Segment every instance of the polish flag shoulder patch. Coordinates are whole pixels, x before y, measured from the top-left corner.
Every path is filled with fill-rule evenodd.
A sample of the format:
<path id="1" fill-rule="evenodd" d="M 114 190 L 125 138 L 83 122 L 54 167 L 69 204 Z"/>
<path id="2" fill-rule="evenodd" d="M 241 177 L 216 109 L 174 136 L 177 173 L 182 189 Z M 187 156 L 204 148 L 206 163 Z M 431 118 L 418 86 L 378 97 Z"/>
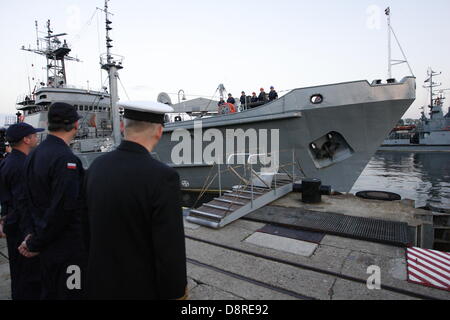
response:
<path id="1" fill-rule="evenodd" d="M 67 163 L 67 169 L 74 170 L 78 169 L 77 168 L 77 164 L 75 163 Z"/>

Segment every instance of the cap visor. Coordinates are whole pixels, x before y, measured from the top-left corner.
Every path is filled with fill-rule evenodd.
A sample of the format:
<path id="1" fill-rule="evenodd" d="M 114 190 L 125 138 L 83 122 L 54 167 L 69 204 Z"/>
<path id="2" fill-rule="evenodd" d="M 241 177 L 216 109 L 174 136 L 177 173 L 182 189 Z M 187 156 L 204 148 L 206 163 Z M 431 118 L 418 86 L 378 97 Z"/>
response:
<path id="1" fill-rule="evenodd" d="M 37 133 L 45 131 L 45 129 L 41 128 L 35 128 L 35 133 Z"/>

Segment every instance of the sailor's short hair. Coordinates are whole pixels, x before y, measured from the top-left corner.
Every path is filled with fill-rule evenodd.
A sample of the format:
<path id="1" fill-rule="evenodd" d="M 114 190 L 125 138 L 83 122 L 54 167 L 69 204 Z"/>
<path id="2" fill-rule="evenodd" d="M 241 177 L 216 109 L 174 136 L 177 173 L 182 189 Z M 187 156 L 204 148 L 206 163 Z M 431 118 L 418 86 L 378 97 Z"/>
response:
<path id="1" fill-rule="evenodd" d="M 70 124 L 62 123 L 55 123 L 49 122 L 48 127 L 48 131 L 51 132 L 63 132 L 61 131 L 69 132 L 75 128 L 75 123 L 68 123 Z"/>
<path id="2" fill-rule="evenodd" d="M 125 130 L 130 130 L 136 132 L 140 132 L 151 129 L 153 130 L 162 125 L 158 123 L 153 123 L 145 121 L 142 121 L 130 119 L 125 118 L 124 121 Z"/>

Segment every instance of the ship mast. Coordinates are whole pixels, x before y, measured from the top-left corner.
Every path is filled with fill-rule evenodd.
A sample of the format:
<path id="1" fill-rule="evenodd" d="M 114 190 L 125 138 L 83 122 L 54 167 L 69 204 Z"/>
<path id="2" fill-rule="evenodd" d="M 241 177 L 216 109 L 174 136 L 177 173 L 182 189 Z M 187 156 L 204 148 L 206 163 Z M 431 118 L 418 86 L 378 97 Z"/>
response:
<path id="1" fill-rule="evenodd" d="M 120 130 L 120 113 L 117 104 L 119 99 L 118 92 L 118 78 L 119 76 L 118 71 L 123 68 L 122 63 L 123 57 L 111 54 L 112 44 L 113 41 L 110 36 L 110 31 L 112 30 L 110 18 L 109 17 L 113 14 L 108 11 L 108 4 L 109 0 L 105 0 L 104 9 L 100 11 L 104 11 L 105 15 L 106 37 L 106 54 L 103 54 L 100 58 L 102 68 L 108 72 L 110 93 L 110 112 L 113 130 L 114 145 L 119 145 L 122 138 Z"/>
<path id="2" fill-rule="evenodd" d="M 50 19 L 47 22 L 47 36 L 41 40 L 39 37 L 38 24 L 35 20 L 36 34 L 37 39 L 36 42 L 37 47 L 35 49 L 22 47 L 22 50 L 35 53 L 46 57 L 47 63 L 46 67 L 47 75 L 46 85 L 49 87 L 63 87 L 67 85 L 67 79 L 65 61 L 73 61 L 80 62 L 80 59 L 68 56 L 71 51 L 65 39 L 62 43 L 59 37 L 68 35 L 65 33 L 57 34 L 53 34 L 51 27 Z M 45 48 L 40 48 L 40 40 L 45 43 Z"/>
<path id="3" fill-rule="evenodd" d="M 404 51 L 392 27 L 391 22 L 391 10 L 389 6 L 387 9 L 386 7 L 385 13 L 387 17 L 388 31 L 388 79 L 392 79 L 392 68 L 393 66 L 402 64 L 406 63 L 412 76 L 415 77 Z M 400 50 L 403 56 L 404 60 L 400 60 L 392 59 L 392 35 L 393 35 Z"/>
<path id="4" fill-rule="evenodd" d="M 428 79 L 424 82 L 429 84 L 428 85 L 424 85 L 423 87 L 430 90 L 430 104 L 429 108 L 431 109 L 430 114 L 430 118 L 432 119 L 435 113 L 439 113 L 442 111 L 440 110 L 434 110 L 442 107 L 434 103 L 435 102 L 434 98 L 435 94 L 435 88 L 440 86 L 443 84 L 441 83 L 434 82 L 434 77 L 438 76 L 442 74 L 442 72 L 437 72 L 433 71 L 431 67 L 428 70 L 427 75 L 428 73 Z"/>
<path id="5" fill-rule="evenodd" d="M 392 79 L 392 56 L 391 37 L 391 33 L 392 35 L 391 28 L 391 20 L 390 7 L 389 7 L 385 10 L 386 16 L 387 14 L 388 32 L 388 79 Z"/>

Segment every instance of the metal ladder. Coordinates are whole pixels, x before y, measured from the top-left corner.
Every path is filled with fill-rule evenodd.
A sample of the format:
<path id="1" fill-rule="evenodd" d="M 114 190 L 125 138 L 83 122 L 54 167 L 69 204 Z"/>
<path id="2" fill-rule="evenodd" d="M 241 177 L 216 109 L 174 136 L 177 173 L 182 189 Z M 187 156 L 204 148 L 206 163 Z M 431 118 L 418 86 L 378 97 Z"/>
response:
<path id="1" fill-rule="evenodd" d="M 249 155 L 248 163 L 252 177 L 248 180 L 240 176 L 240 180 L 245 183 L 234 187 L 233 190 L 227 190 L 220 196 L 196 209 L 191 209 L 186 219 L 189 222 L 215 229 L 219 229 L 253 212 L 270 203 L 279 199 L 292 191 L 295 179 L 294 174 L 290 175 L 286 173 L 270 172 L 258 173 L 253 170 L 251 159 L 259 154 Z M 234 156 L 243 154 L 234 154 Z M 226 164 L 229 165 L 229 159 Z"/>

